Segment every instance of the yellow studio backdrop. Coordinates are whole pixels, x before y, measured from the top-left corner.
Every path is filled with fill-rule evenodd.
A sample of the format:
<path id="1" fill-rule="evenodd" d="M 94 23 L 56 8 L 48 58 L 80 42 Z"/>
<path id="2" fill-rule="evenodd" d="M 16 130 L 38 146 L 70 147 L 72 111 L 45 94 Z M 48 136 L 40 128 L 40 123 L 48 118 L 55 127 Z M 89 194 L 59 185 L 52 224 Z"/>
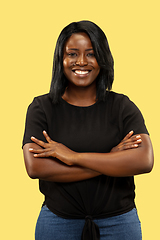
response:
<path id="1" fill-rule="evenodd" d="M 43 94 L 49 91 L 51 77 L 53 53 L 56 40 L 62 28 L 71 22 L 82 20 L 91 20 L 100 26 L 107 35 L 114 58 L 115 62 L 115 81 L 113 86 L 113 90 L 127 95 L 133 100 L 143 113 L 152 141 L 154 147 L 155 157 L 155 165 L 153 170 L 150 174 L 135 176 L 136 186 L 136 202 L 140 219 L 142 223 L 143 240 L 160 240 L 159 222 L 160 208 L 160 190 L 159 186 L 160 180 L 160 167 L 159 126 L 160 120 L 159 107 L 160 99 L 159 89 L 160 75 L 159 70 L 160 42 L 160 35 L 159 30 L 160 18 L 159 16 L 160 4 L 159 0 L 137 0 L 133 1 L 123 0 L 115 0 L 109 1 L 105 0 L 93 1 L 88 0 L 74 1 L 34 0 L 1 0 L 0 7 L 0 22 L 1 26 L 0 31 L 0 57 L 1 105 L 1 115 L 0 119 L 1 123 L 1 151 L 0 155 L 1 159 L 0 167 L 1 171 L 0 204 L 1 208 L 0 215 L 0 239 L 5 240 L 15 239 L 18 240 L 34 240 L 34 230 L 37 218 L 43 199 L 38 189 L 38 180 L 32 180 L 27 176 L 24 165 L 21 144 L 24 130 L 25 118 L 27 107 L 35 96 Z"/>

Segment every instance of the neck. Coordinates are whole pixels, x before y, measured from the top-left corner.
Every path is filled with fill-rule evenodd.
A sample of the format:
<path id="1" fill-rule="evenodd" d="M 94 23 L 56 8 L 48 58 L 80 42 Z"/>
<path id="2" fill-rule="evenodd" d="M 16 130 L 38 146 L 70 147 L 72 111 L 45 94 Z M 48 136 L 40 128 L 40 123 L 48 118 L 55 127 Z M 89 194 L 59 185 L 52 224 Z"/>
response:
<path id="1" fill-rule="evenodd" d="M 83 87 L 85 88 L 75 87 L 74 88 L 69 86 L 68 86 L 65 91 L 64 95 L 62 97 L 64 100 L 73 105 L 80 106 L 88 106 L 92 105 L 97 101 L 96 98 L 96 86 L 94 86 L 89 88 Z"/>

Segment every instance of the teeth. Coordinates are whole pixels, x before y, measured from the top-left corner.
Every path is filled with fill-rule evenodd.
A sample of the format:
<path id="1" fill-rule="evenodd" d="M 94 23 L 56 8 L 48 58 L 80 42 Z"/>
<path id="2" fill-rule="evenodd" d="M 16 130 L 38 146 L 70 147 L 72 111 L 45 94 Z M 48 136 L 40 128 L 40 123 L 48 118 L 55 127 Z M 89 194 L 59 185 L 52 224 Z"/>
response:
<path id="1" fill-rule="evenodd" d="M 90 72 L 88 71 L 87 71 L 75 70 L 75 73 L 78 74 L 86 74 Z"/>

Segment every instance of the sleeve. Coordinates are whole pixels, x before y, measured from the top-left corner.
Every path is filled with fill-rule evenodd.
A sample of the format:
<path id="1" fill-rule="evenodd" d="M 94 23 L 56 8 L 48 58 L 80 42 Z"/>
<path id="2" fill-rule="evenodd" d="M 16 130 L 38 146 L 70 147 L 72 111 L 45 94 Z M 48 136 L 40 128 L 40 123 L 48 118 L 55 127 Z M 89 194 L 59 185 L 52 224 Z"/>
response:
<path id="1" fill-rule="evenodd" d="M 43 130 L 48 130 L 47 127 L 47 122 L 45 114 L 41 106 L 39 100 L 38 102 L 38 98 L 34 98 L 33 102 L 29 105 L 27 112 L 26 117 L 25 129 L 23 138 L 22 147 L 27 143 L 32 143 L 31 136 L 33 136 L 45 142 L 46 142 L 45 138 L 43 135 Z"/>
<path id="2" fill-rule="evenodd" d="M 132 129 L 134 132 L 134 134 L 143 134 L 141 133 L 149 134 L 147 128 L 146 128 L 144 119 L 141 112 L 140 111 L 136 105 L 126 96 L 124 96 L 122 104 L 122 133 L 123 139 Z"/>

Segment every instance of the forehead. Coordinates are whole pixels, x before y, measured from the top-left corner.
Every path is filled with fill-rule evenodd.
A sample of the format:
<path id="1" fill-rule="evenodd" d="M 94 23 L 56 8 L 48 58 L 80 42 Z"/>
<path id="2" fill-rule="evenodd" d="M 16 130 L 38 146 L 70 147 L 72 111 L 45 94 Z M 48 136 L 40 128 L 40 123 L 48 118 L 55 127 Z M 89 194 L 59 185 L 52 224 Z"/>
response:
<path id="1" fill-rule="evenodd" d="M 80 47 L 85 47 L 83 48 L 87 47 L 92 48 L 92 44 L 90 39 L 88 35 L 87 34 L 82 32 L 83 33 L 76 33 L 72 34 L 70 38 L 66 41 L 65 48 L 67 49 L 73 47 L 71 48 L 75 47 L 79 48 Z"/>

